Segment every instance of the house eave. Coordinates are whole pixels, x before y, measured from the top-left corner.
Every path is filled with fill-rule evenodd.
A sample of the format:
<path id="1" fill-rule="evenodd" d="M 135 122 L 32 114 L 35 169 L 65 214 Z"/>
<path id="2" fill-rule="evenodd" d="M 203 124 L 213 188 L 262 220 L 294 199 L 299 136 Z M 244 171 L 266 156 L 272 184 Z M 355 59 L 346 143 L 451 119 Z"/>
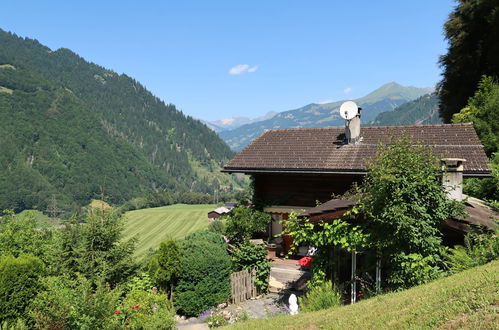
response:
<path id="1" fill-rule="evenodd" d="M 288 174 L 353 174 L 364 175 L 368 173 L 363 170 L 340 170 L 318 169 L 224 169 L 220 172 L 229 173 L 244 173 L 248 174 L 265 173 Z"/>
<path id="2" fill-rule="evenodd" d="M 246 168 L 225 168 L 220 171 L 226 173 L 262 174 L 266 173 L 271 174 L 332 174 L 355 175 L 366 175 L 368 171 L 362 170 L 352 170 L 330 169 L 268 169 Z M 492 177 L 491 171 L 464 171 L 463 174 L 464 177 Z"/>

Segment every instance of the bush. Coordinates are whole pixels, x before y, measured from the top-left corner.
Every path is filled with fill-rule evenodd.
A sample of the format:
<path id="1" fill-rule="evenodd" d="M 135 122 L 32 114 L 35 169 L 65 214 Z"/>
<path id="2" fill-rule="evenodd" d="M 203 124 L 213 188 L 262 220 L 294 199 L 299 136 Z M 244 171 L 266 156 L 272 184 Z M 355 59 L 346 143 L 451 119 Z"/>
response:
<path id="1" fill-rule="evenodd" d="M 119 309 L 114 312 L 114 325 L 117 327 L 127 326 L 133 329 L 171 329 L 175 328 L 175 324 L 174 317 L 175 313 L 173 307 L 166 294 L 161 294 L 154 290 L 133 290 L 126 295 Z"/>
<path id="2" fill-rule="evenodd" d="M 56 242 L 54 238 L 54 232 L 41 227 L 35 217 L 35 213 L 30 211 L 24 212 L 23 215 L 15 215 L 10 211 L 4 211 L 3 217 L 0 220 L 0 255 L 12 255 L 16 257 L 22 254 L 35 256 L 39 258 L 47 265 L 52 262 L 52 258 L 55 250 L 54 245 Z"/>
<path id="3" fill-rule="evenodd" d="M 269 214 L 245 207 L 237 207 L 232 210 L 228 216 L 226 216 L 225 233 L 232 241 L 238 242 L 242 242 L 245 240 L 251 239 L 253 235 L 260 233 L 265 232 L 271 221 L 271 217 Z"/>
<path id="4" fill-rule="evenodd" d="M 113 321 L 114 312 L 119 300 L 120 292 L 116 290 L 112 290 L 100 283 L 94 291 L 91 282 L 82 277 L 75 280 L 71 280 L 63 277 L 48 277 L 43 280 L 44 291 L 40 292 L 36 298 L 32 301 L 30 314 L 34 322 L 36 328 L 43 329 L 100 329 L 108 327 Z"/>
<path id="5" fill-rule="evenodd" d="M 207 230 L 201 230 L 203 231 L 198 231 L 190 234 L 186 236 L 185 241 L 207 241 L 215 244 L 225 249 L 227 248 L 227 244 L 223 238 L 221 234 L 212 232 Z"/>
<path id="6" fill-rule="evenodd" d="M 299 298 L 299 303 L 300 309 L 304 312 L 308 312 L 322 310 L 342 305 L 342 299 L 340 291 L 337 287 L 333 285 L 331 281 L 324 281 L 318 285 L 313 287 L 307 292 L 305 296 Z"/>
<path id="7" fill-rule="evenodd" d="M 440 267 L 436 266 L 437 261 L 440 258 L 431 255 L 424 257 L 420 254 L 416 253 L 408 254 L 401 253 L 392 257 L 393 263 L 388 282 L 394 285 L 398 289 L 410 288 L 410 287 L 423 284 L 432 280 L 442 277 L 444 273 Z"/>
<path id="8" fill-rule="evenodd" d="M 200 239 L 200 237 L 211 237 L 205 233 L 196 235 L 190 235 L 182 244 L 182 250 L 181 261 L 183 271 L 177 288 L 176 305 L 179 310 L 184 314 L 188 316 L 195 316 L 215 305 L 227 301 L 230 295 L 230 288 L 229 277 L 231 270 L 231 265 L 230 258 L 226 249 L 226 243 L 222 244 L 211 241 Z M 205 232 L 213 235 L 213 233 Z"/>
<path id="9" fill-rule="evenodd" d="M 155 255 L 151 260 L 149 268 L 149 272 L 154 283 L 159 287 L 167 292 L 173 292 L 173 288 L 177 283 L 179 277 L 182 271 L 180 259 L 180 250 L 178 244 L 172 240 L 161 243 Z"/>
<path id="10" fill-rule="evenodd" d="M 249 269 L 256 268 L 256 281 L 255 283 L 258 290 L 263 293 L 267 292 L 270 272 L 270 265 L 267 258 L 267 249 L 262 245 L 258 245 L 248 241 L 237 245 L 233 252 L 232 257 L 233 266 L 235 271 L 239 271 L 245 269 Z"/>
<path id="11" fill-rule="evenodd" d="M 448 250 L 446 257 L 451 273 L 455 273 L 477 266 L 487 263 L 498 258 L 499 258 L 499 229 L 496 230 L 494 234 L 487 233 L 481 234 L 475 234 L 471 233 L 465 236 L 465 246 L 456 246 Z"/>
<path id="12" fill-rule="evenodd" d="M 149 273 L 145 272 L 141 272 L 141 273 L 136 276 L 135 276 L 127 283 L 127 287 L 128 291 L 138 290 L 142 290 L 146 291 L 151 290 L 154 286 L 150 276 Z"/>
<path id="13" fill-rule="evenodd" d="M 6 320 L 0 323 L 0 330 L 29 330 L 29 328 L 26 324 L 26 322 L 22 319 L 17 319 L 10 321 Z"/>
<path id="14" fill-rule="evenodd" d="M 246 311 L 234 310 L 227 308 L 218 308 L 213 311 L 212 310 L 210 314 L 204 321 L 208 326 L 209 328 L 213 328 L 225 326 L 241 321 L 245 321 L 249 319 L 249 315 Z"/>
<path id="15" fill-rule="evenodd" d="M 220 219 L 216 219 L 209 224 L 208 229 L 211 232 L 213 232 L 221 235 L 225 233 L 225 221 L 224 221 Z"/>
<path id="16" fill-rule="evenodd" d="M 7 320 L 14 320 L 20 318 L 25 318 L 27 314 L 26 308 L 31 300 L 35 297 L 40 288 L 40 278 L 44 273 L 44 266 L 41 260 L 36 257 L 27 255 L 21 255 L 18 257 L 8 256 L 0 257 L 0 322 Z"/>

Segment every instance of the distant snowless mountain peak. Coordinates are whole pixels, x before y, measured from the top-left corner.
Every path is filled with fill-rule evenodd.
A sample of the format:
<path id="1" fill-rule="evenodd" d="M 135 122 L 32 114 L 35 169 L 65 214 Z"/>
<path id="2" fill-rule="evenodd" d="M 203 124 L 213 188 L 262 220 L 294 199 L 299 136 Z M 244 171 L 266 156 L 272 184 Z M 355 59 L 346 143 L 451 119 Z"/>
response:
<path id="1" fill-rule="evenodd" d="M 409 100 L 415 99 L 418 96 L 434 92 L 434 88 L 427 87 L 425 88 L 421 88 L 410 86 L 403 86 L 395 82 L 390 82 L 383 85 L 361 99 L 377 98 L 387 96 L 396 97 L 398 93 L 401 98 Z M 273 118 L 277 114 L 288 111 L 271 111 L 264 115 L 264 116 L 253 118 L 238 116 L 218 120 L 208 121 L 203 121 L 207 126 L 216 132 L 219 132 L 237 129 L 242 126 L 255 123 Z M 323 106 L 337 103 L 339 101 L 327 101 L 323 102 L 309 104 L 311 105 L 317 104 Z"/>
<path id="2" fill-rule="evenodd" d="M 346 99 L 332 102 L 322 103 L 312 103 L 299 108 L 280 112 L 272 112 L 263 117 L 252 119 L 241 117 L 235 117 L 223 120 L 213 121 L 206 124 L 217 132 L 222 139 L 235 151 L 239 151 L 260 135 L 267 129 L 299 128 L 304 127 L 316 127 L 339 126 L 344 125 L 344 122 L 339 115 L 339 108 Z M 357 104 L 363 108 L 362 115 L 362 122 L 365 124 L 374 124 L 378 115 L 384 112 L 390 112 L 401 105 L 419 98 L 424 95 L 431 94 L 435 90 L 432 88 L 421 88 L 410 86 L 403 86 L 395 82 L 391 82 L 381 86 L 370 93 L 360 98 L 354 99 Z"/>

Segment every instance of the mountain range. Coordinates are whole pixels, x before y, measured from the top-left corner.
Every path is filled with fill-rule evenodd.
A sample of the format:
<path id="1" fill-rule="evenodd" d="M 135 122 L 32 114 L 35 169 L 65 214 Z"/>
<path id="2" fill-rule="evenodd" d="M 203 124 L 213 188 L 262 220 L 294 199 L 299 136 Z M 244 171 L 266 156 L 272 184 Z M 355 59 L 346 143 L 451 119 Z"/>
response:
<path id="1" fill-rule="evenodd" d="M 338 126 L 344 125 L 344 121 L 339 115 L 339 108 L 345 100 L 321 104 L 313 103 L 297 109 L 280 112 L 268 119 L 246 124 L 234 129 L 220 131 L 219 135 L 233 150 L 237 151 L 241 150 L 267 129 Z M 354 100 L 358 105 L 362 107 L 362 123 L 369 123 L 374 122 L 380 113 L 393 110 L 403 104 L 416 99 L 424 95 L 432 92 L 433 88 L 420 88 L 409 86 L 403 86 L 395 82 L 391 82 L 382 86 L 365 96 Z"/>
<path id="2" fill-rule="evenodd" d="M 232 117 L 220 120 L 208 121 L 203 121 L 207 126 L 216 132 L 222 132 L 222 131 L 235 129 L 241 126 L 258 122 L 270 119 L 275 116 L 279 112 L 272 111 L 260 117 L 254 118 L 235 116 L 237 117 Z"/>
<path id="3" fill-rule="evenodd" d="M 221 166 L 235 154 L 212 130 L 199 121 L 185 115 L 172 104 L 167 104 L 153 95 L 137 81 L 125 74 L 119 74 L 85 60 L 70 50 L 63 48 L 54 51 L 32 39 L 19 37 L 14 34 L 0 30 L 0 151 L 0 210 L 9 208 L 17 210 L 32 208 L 43 210 L 54 195 L 61 209 L 76 209 L 103 193 L 111 203 L 120 203 L 134 197 L 163 190 L 210 192 L 238 187 L 238 182 L 230 176 L 220 173 Z"/>

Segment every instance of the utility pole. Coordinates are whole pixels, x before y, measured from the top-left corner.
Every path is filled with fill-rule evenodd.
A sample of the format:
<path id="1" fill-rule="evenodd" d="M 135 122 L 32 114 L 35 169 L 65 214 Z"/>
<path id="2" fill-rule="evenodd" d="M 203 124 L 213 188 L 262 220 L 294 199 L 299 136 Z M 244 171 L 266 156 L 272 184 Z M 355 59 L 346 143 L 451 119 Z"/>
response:
<path id="1" fill-rule="evenodd" d="M 47 212 L 51 218 L 55 218 L 58 217 L 59 214 L 63 212 L 62 210 L 58 209 L 57 204 L 57 200 L 55 195 L 52 195 L 51 201 L 47 209 Z"/>

